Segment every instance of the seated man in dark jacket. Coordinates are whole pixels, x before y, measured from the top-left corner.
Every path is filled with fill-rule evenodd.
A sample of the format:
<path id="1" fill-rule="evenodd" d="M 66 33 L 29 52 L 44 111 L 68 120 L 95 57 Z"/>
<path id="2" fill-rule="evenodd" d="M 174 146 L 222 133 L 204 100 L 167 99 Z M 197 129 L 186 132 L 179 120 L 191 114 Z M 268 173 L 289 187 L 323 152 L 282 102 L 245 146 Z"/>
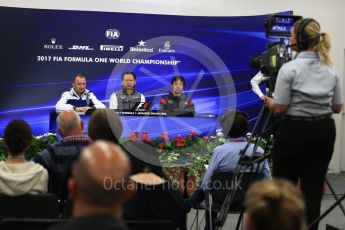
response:
<path id="1" fill-rule="evenodd" d="M 84 134 L 83 129 L 83 123 L 78 115 L 74 110 L 61 112 L 57 119 L 58 132 L 64 138 L 60 141 L 50 145 L 36 156 L 33 161 L 40 164 L 47 169 L 49 176 L 49 186 L 48 191 L 57 195 L 58 197 L 63 199 L 67 197 L 67 189 L 66 184 L 67 180 L 66 176 L 70 174 L 70 168 L 72 164 L 78 157 L 82 149 L 87 145 L 91 143 L 91 141 L 88 135 Z"/>
<path id="2" fill-rule="evenodd" d="M 172 91 L 168 95 L 164 96 L 160 99 L 160 110 L 171 112 L 183 111 L 188 112 L 194 112 L 195 108 L 194 104 L 190 98 L 186 96 L 183 92 L 183 89 L 185 85 L 185 80 L 183 76 L 175 76 L 171 81 Z"/>

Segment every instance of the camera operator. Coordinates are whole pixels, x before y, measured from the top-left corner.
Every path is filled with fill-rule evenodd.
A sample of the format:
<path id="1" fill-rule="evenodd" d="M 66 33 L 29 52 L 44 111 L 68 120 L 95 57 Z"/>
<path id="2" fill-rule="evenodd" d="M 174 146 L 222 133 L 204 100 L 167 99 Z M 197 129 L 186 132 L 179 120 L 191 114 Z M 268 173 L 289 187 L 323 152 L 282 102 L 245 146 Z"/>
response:
<path id="1" fill-rule="evenodd" d="M 290 38 L 292 49 L 298 52 L 295 59 L 283 65 L 279 71 L 275 88 L 273 99 L 265 96 L 265 102 L 270 109 L 282 115 L 275 138 L 275 144 L 273 152 L 274 177 L 285 178 L 295 183 L 300 179 L 301 189 L 305 194 L 308 218 L 309 224 L 320 215 L 323 183 L 333 152 L 336 134 L 334 121 L 331 113 L 340 113 L 343 106 L 342 89 L 339 73 L 334 69 L 329 53 L 330 45 L 330 36 L 326 33 L 321 32 L 319 23 L 312 19 L 306 19 L 295 22 Z M 310 229 L 318 229 L 317 224 Z"/>

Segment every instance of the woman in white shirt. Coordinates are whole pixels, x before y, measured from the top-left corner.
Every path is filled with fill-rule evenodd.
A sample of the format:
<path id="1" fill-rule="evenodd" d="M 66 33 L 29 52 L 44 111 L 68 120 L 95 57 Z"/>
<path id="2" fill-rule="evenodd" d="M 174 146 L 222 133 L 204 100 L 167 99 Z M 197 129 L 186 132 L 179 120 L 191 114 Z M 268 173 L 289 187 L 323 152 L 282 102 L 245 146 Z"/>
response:
<path id="1" fill-rule="evenodd" d="M 7 126 L 4 132 L 4 140 L 8 156 L 5 161 L 0 162 L 0 193 L 10 196 L 19 196 L 25 194 L 38 194 L 47 192 L 48 182 L 48 172 L 40 165 L 26 160 L 25 156 L 25 152 L 31 144 L 32 140 L 32 132 L 30 127 L 24 120 L 12 120 Z"/>

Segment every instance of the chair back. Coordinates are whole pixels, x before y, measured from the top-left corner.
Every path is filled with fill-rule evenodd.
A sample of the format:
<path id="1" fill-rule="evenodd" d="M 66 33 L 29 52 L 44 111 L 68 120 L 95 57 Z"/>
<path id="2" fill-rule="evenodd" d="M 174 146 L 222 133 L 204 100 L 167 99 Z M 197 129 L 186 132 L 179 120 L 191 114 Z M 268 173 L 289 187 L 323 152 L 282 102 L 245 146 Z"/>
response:
<path id="1" fill-rule="evenodd" d="M 12 230 L 43 230 L 60 223 L 62 223 L 66 220 L 60 219 L 36 219 L 16 218 L 5 218 L 7 219 L 2 219 L 0 222 L 0 229 Z"/>
<path id="2" fill-rule="evenodd" d="M 1 194 L 0 197 L 0 219 L 7 218 L 38 218 L 43 219 L 54 218 L 58 218 L 59 212 L 59 208 L 58 201 L 57 197 L 53 194 L 46 194 L 32 195 L 28 194 L 16 197 L 12 197 Z"/>
<path id="3" fill-rule="evenodd" d="M 62 218 L 67 218 L 67 219 L 72 217 L 73 207 L 73 202 L 69 196 L 64 202 L 62 210 Z"/>
<path id="4" fill-rule="evenodd" d="M 220 210 L 228 193 L 233 191 L 233 198 L 230 207 L 229 212 L 237 212 L 242 211 L 245 194 L 248 187 L 254 180 L 258 180 L 263 178 L 262 173 L 252 173 L 248 172 L 238 173 L 237 176 L 232 172 L 223 172 L 216 170 L 213 174 L 211 178 L 211 183 L 212 181 L 210 192 L 211 197 L 212 195 L 212 209 L 216 210 Z"/>
<path id="5" fill-rule="evenodd" d="M 146 229 L 155 230 L 176 230 L 177 228 L 175 224 L 172 221 L 168 220 L 126 220 L 125 222 L 128 227 L 132 230 L 148 230 Z"/>

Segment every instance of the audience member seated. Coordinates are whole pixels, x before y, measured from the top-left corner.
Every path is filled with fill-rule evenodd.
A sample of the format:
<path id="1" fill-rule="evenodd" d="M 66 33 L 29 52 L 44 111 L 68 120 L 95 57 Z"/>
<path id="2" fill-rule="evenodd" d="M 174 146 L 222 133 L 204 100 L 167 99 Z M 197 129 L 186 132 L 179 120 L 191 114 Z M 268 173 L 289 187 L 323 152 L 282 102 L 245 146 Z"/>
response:
<path id="1" fill-rule="evenodd" d="M 56 194 L 60 198 L 64 199 L 68 196 L 67 187 L 67 180 L 70 174 L 71 166 L 73 162 L 77 159 L 82 149 L 86 146 L 91 143 L 91 141 L 88 135 L 84 134 L 83 127 L 83 123 L 78 115 L 75 111 L 71 110 L 69 111 L 65 111 L 59 114 L 57 118 L 58 132 L 63 138 L 61 141 L 50 145 L 39 154 L 33 158 L 33 161 L 38 163 L 47 169 L 49 176 L 49 192 Z"/>
<path id="2" fill-rule="evenodd" d="M 176 188 L 168 181 L 165 178 L 161 164 L 158 157 L 158 153 L 156 149 L 144 143 L 134 141 L 136 142 L 130 142 L 124 147 L 129 155 L 132 166 L 132 172 L 130 178 L 136 188 L 136 192 L 133 198 L 124 205 L 124 218 L 127 220 L 169 220 L 176 224 L 176 227 L 182 230 L 186 229 L 186 208 L 182 196 L 177 187 Z"/>
<path id="3" fill-rule="evenodd" d="M 50 230 L 96 230 L 123 230 L 128 229 L 122 220 L 122 207 L 123 203 L 127 198 L 129 193 L 125 181 L 129 174 L 130 168 L 129 160 L 124 152 L 117 146 L 109 142 L 101 141 L 97 141 L 92 144 L 83 150 L 79 158 L 74 164 L 72 176 L 68 182 L 68 187 L 73 203 L 73 218 L 65 223 L 50 228 Z"/>
<path id="4" fill-rule="evenodd" d="M 48 182 L 48 173 L 42 166 L 26 160 L 25 153 L 26 149 L 28 149 L 32 141 L 32 132 L 30 127 L 24 120 L 13 120 L 6 126 L 4 133 L 4 141 L 7 151 L 8 156 L 6 160 L 0 162 L 0 193 L 10 196 L 19 196 L 25 194 L 38 194 L 47 192 Z"/>
<path id="5" fill-rule="evenodd" d="M 245 219 L 245 230 L 274 230 L 278 229 L 283 230 L 306 230 L 306 214 L 304 200 L 301 191 L 289 182 L 284 180 L 265 180 L 254 183 L 248 190 L 245 199 L 245 208 L 246 212 Z"/>
<path id="6" fill-rule="evenodd" d="M 118 143 L 121 136 L 123 130 L 122 125 L 122 123 L 119 117 L 116 113 L 116 112 L 110 109 L 103 109 L 101 110 L 97 110 L 93 112 L 89 120 L 88 131 L 90 137 L 93 141 L 98 140 L 107 140 L 117 144 Z"/>
<path id="7" fill-rule="evenodd" d="M 204 198 L 208 196 L 208 191 L 211 185 L 211 179 L 213 172 L 217 170 L 223 172 L 234 172 L 238 163 L 240 159 L 240 151 L 244 149 L 247 144 L 247 140 L 244 136 L 247 131 L 249 123 L 248 120 L 248 116 L 245 112 L 241 111 L 228 110 L 222 115 L 221 120 L 222 132 L 228 139 L 226 143 L 222 145 L 215 148 L 213 152 L 212 157 L 210 161 L 201 185 L 192 195 L 189 200 L 190 205 L 194 208 L 197 208 L 198 204 L 204 200 L 207 206 L 209 200 Z M 262 164 L 262 172 L 264 177 L 271 179 L 271 174 L 268 163 L 267 158 Z M 245 153 L 246 156 L 252 156 L 254 148 L 254 144 L 250 144 Z M 206 212 L 206 225 L 205 229 L 209 229 L 209 212 Z M 258 147 L 257 152 L 262 154 L 264 150 Z"/>

